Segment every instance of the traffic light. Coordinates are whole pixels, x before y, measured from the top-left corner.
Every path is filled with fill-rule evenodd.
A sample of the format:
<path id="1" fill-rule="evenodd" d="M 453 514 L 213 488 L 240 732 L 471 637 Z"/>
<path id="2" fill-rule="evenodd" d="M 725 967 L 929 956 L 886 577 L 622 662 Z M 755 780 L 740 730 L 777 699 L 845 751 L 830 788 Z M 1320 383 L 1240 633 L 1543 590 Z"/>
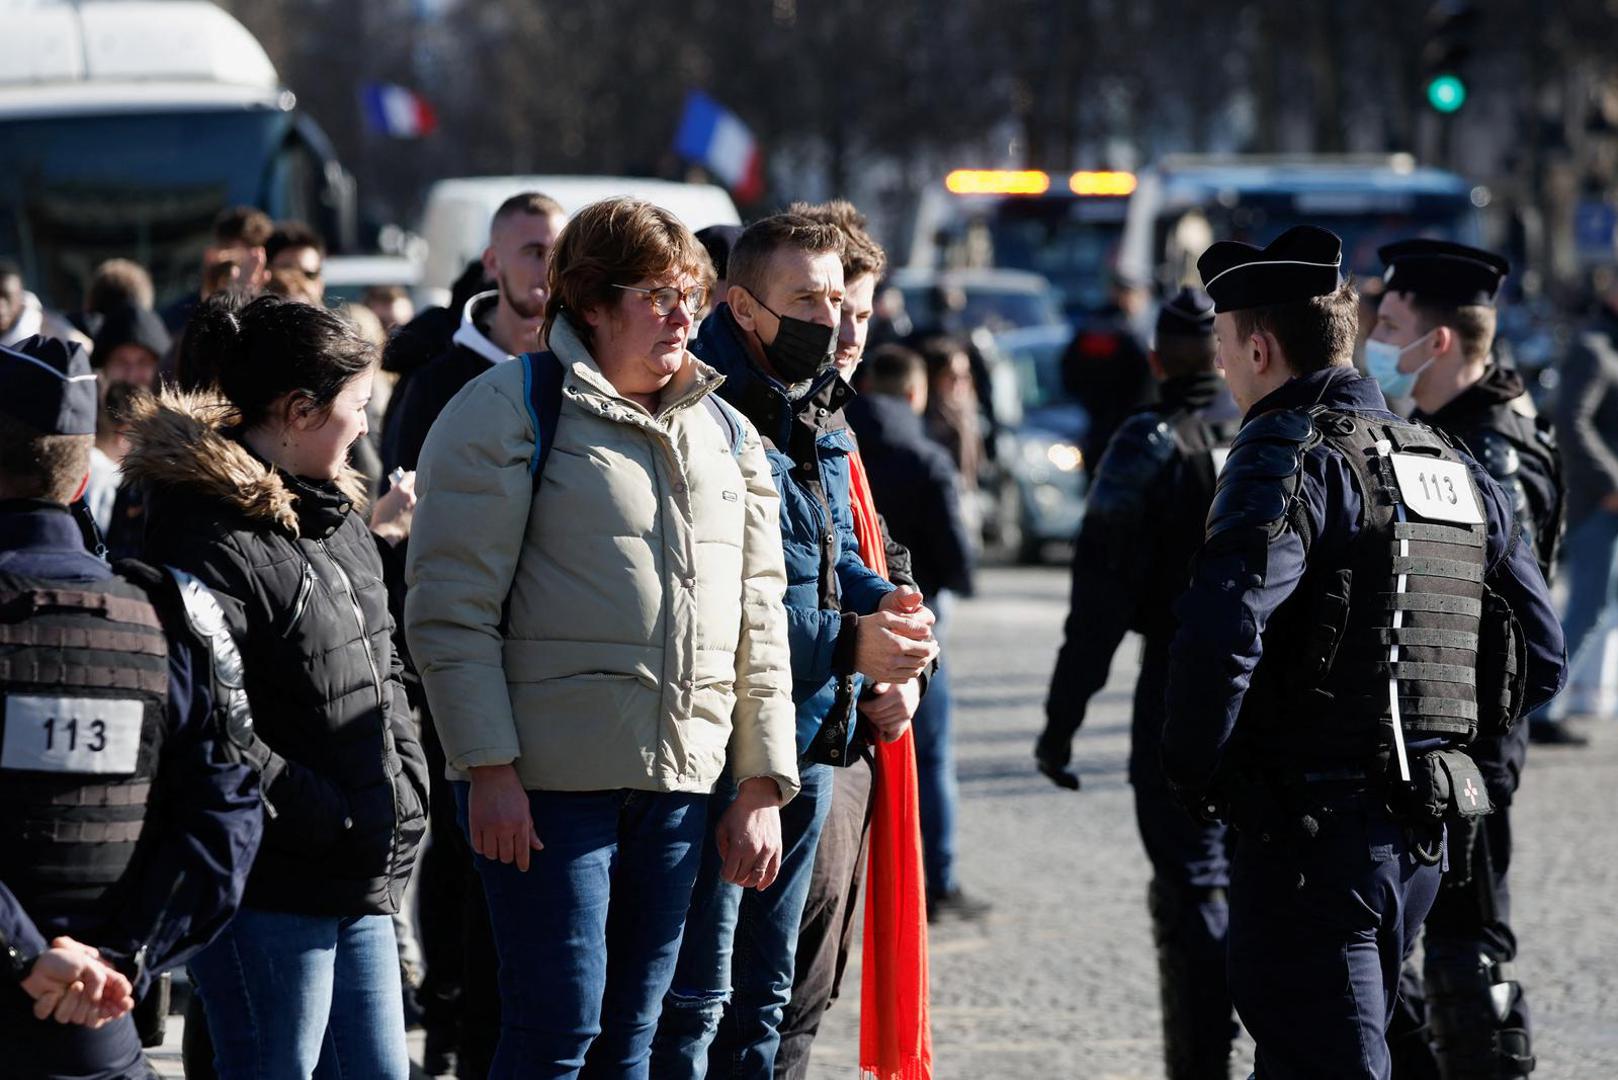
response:
<path id="1" fill-rule="evenodd" d="M 1479 15 L 1477 8 L 1466 0 L 1440 0 L 1430 8 L 1427 17 L 1427 39 L 1422 55 L 1424 86 L 1428 103 L 1438 113 L 1448 115 L 1457 112 L 1464 104 L 1468 96 L 1465 69 L 1471 54 L 1475 30 Z"/>

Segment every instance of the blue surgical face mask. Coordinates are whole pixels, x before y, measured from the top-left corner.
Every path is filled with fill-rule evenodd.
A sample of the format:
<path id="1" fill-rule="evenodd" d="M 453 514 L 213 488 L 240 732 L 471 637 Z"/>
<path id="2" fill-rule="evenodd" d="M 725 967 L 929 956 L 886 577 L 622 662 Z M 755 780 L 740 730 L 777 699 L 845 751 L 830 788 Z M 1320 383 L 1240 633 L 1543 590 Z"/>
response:
<path id="1" fill-rule="evenodd" d="M 1372 339 L 1366 341 L 1364 355 L 1367 374 L 1379 384 L 1385 396 L 1392 398 L 1409 396 L 1418 378 L 1437 358 L 1432 357 L 1414 371 L 1406 373 L 1399 370 L 1399 365 L 1405 353 L 1418 345 L 1432 334 L 1430 332 L 1402 347 L 1393 344 Z"/>

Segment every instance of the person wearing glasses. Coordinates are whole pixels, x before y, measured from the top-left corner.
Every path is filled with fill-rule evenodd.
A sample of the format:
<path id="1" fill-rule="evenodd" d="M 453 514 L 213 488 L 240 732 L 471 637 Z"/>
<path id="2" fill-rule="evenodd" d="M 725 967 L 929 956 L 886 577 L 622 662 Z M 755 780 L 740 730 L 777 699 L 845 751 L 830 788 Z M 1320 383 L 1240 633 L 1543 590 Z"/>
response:
<path id="1" fill-rule="evenodd" d="M 759 434 L 714 392 L 723 379 L 686 349 L 714 275 L 702 246 L 671 213 L 627 196 L 586 206 L 562 231 L 552 256 L 544 332 L 549 351 L 495 366 L 458 392 L 427 436 L 418 467 L 418 503 L 409 555 L 406 624 L 485 894 L 500 964 L 501 1032 L 490 1076 L 644 1077 L 661 1003 L 672 977 L 688 905 L 711 827 L 730 882 L 769 887 L 782 861 L 779 808 L 799 790 L 778 499 Z M 742 794 L 709 820 L 710 794 L 728 760 Z"/>

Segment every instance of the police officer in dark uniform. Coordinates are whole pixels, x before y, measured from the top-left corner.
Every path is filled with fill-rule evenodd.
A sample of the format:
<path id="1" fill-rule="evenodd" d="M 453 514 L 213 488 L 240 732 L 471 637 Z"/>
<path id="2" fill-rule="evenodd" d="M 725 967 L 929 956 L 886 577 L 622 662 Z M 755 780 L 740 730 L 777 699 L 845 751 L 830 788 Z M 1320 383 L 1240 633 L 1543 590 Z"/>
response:
<path id="1" fill-rule="evenodd" d="M 239 663 L 216 601 L 193 579 L 132 564 L 112 568 L 85 550 L 82 535 L 66 507 L 84 490 L 97 411 L 95 380 L 82 349 L 59 341 L 33 337 L 0 352 L 0 779 L 0 1037 L 6 1077 L 96 1080 L 152 1077 L 127 1010 L 155 978 L 211 939 L 235 911 L 263 827 L 256 749 Z"/>
<path id="2" fill-rule="evenodd" d="M 1488 811 L 1484 778 L 1460 748 L 1479 732 L 1496 733 L 1560 689 L 1566 672 L 1563 642 L 1531 544 L 1522 541 L 1508 498 L 1482 468 L 1438 434 L 1390 413 L 1379 387 L 1350 367 L 1357 322 L 1355 290 L 1340 279 L 1341 242 L 1327 231 L 1301 225 L 1261 249 L 1235 242 L 1215 243 L 1198 262 L 1204 285 L 1215 301 L 1219 357 L 1234 397 L 1247 414 L 1219 479 L 1189 588 L 1175 606 L 1180 625 L 1170 651 L 1163 761 L 1168 780 L 1191 806 L 1226 817 L 1239 830 L 1230 878 L 1229 985 L 1239 1016 L 1257 1043 L 1258 1077 L 1389 1077 L 1388 1027 L 1396 1007 L 1401 962 L 1437 891 L 1445 855 L 1446 824 Z"/>
<path id="3" fill-rule="evenodd" d="M 1225 1079 L 1235 1027 L 1225 977 L 1226 889 L 1230 881 L 1226 826 L 1194 817 L 1166 790 L 1160 760 L 1168 647 L 1175 629 L 1172 604 L 1184 586 L 1192 557 L 1199 547 L 1219 465 L 1237 427 L 1223 380 L 1215 368 L 1213 302 L 1201 290 L 1186 288 L 1159 309 L 1150 364 L 1159 385 L 1160 402 L 1124 420 L 1099 463 L 1073 557 L 1070 609 L 1046 704 L 1047 723 L 1034 749 L 1038 767 L 1056 785 L 1077 790 L 1080 778 L 1070 766 L 1072 737 L 1082 723 L 1089 699 L 1105 685 L 1114 654 L 1129 629 L 1144 635 L 1141 669 L 1135 692 L 1129 769 L 1141 837 L 1154 871 L 1148 895 L 1159 962 L 1167 1074 L 1172 1080 Z"/>
<path id="4" fill-rule="evenodd" d="M 1510 265 L 1502 256 L 1446 241 L 1416 239 L 1386 246 L 1378 252 L 1388 268 L 1377 323 L 1366 345 L 1367 368 L 1389 397 L 1413 397 L 1413 418 L 1444 433 L 1474 456 L 1509 496 L 1521 537 L 1534 546 L 1542 573 L 1549 579 L 1562 527 L 1563 486 L 1560 459 L 1550 427 L 1514 407 L 1526 394 L 1521 377 L 1490 362 L 1495 326 L 1495 297 Z M 1484 774 L 1493 810 L 1468 837 L 1451 836 L 1450 869 L 1426 923 L 1424 939 L 1425 1011 L 1433 1048 L 1419 1047 L 1423 1072 L 1448 1079 L 1526 1077 L 1533 1068 L 1527 1005 L 1510 966 L 1516 954 L 1506 876 L 1512 849 L 1509 810 L 1526 756 L 1530 724 L 1516 724 L 1506 736 L 1480 737 L 1467 749 Z"/>

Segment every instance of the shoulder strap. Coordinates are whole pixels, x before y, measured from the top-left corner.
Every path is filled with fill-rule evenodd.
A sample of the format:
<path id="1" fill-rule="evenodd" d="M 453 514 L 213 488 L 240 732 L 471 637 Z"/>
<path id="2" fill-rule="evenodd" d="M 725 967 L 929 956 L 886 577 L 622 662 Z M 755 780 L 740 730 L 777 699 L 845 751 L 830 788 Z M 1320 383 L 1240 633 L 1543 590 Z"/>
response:
<path id="1" fill-rule="evenodd" d="M 525 353 L 518 360 L 522 364 L 525 398 L 535 432 L 535 447 L 530 469 L 534 488 L 538 489 L 553 442 L 560 414 L 564 370 L 561 361 L 550 351 L 538 353 Z"/>
<path id="2" fill-rule="evenodd" d="M 717 393 L 711 392 L 704 396 L 703 402 L 727 436 L 732 456 L 737 458 L 741 456 L 745 438 L 745 428 L 740 417 L 731 406 L 720 398 Z"/>

